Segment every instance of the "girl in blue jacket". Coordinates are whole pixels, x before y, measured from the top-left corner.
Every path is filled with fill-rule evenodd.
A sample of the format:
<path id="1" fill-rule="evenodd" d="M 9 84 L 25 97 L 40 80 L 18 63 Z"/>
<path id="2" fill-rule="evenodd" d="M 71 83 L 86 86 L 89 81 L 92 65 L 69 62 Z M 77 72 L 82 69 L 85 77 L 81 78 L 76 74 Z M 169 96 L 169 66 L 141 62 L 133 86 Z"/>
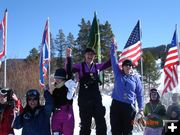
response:
<path id="1" fill-rule="evenodd" d="M 23 128 L 22 129 L 22 135 L 51 135 L 50 126 L 50 118 L 53 107 L 53 102 L 52 97 L 49 91 L 47 90 L 44 91 L 45 105 L 43 106 L 40 105 L 39 100 L 40 95 L 38 91 L 35 89 L 31 89 L 27 91 L 26 96 L 26 100 L 27 104 L 24 109 L 22 113 L 16 117 L 14 124 L 14 128 L 17 129 Z"/>

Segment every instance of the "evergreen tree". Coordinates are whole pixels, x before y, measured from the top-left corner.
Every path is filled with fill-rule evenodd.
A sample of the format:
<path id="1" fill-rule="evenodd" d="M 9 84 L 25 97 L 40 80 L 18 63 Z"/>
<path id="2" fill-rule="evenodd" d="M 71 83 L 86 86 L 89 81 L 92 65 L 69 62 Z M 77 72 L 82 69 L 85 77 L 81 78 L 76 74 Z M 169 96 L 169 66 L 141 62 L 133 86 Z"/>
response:
<path id="1" fill-rule="evenodd" d="M 64 62 L 63 58 L 65 57 L 66 45 L 65 34 L 64 34 L 62 29 L 60 29 L 58 34 L 57 35 L 56 39 L 55 40 L 55 48 L 58 53 L 58 57 L 56 63 L 57 61 L 57 67 L 63 67 L 64 66 Z"/>
<path id="2" fill-rule="evenodd" d="M 67 37 L 67 47 L 71 48 L 72 50 L 73 60 L 75 63 L 78 62 L 79 58 L 79 50 L 78 49 L 79 47 L 76 42 L 72 33 L 69 33 Z"/>
<path id="3" fill-rule="evenodd" d="M 147 51 L 147 52 L 143 54 L 143 79 L 145 84 L 148 85 L 148 89 L 151 89 L 153 87 L 158 87 L 156 86 L 160 85 L 155 82 L 159 79 L 160 75 L 160 72 L 159 72 L 157 67 L 156 64 L 155 60 L 152 54 L 150 53 L 152 52 Z"/>
<path id="4" fill-rule="evenodd" d="M 37 62 L 39 59 L 39 54 L 37 49 L 36 48 L 32 48 L 30 51 L 30 53 L 27 57 L 26 60 L 28 61 L 32 61 Z"/>
<path id="5" fill-rule="evenodd" d="M 56 61 L 55 57 L 56 53 L 55 52 L 56 48 L 55 50 L 54 40 L 51 33 L 50 34 L 50 50 L 51 54 L 50 58 L 51 56 L 50 65 L 51 63 L 50 67 L 51 65 L 50 69 L 51 67 L 51 72 L 55 72 L 54 71 L 56 67 Z"/>
<path id="6" fill-rule="evenodd" d="M 76 41 L 79 47 L 78 49 L 79 51 L 78 57 L 79 56 L 77 59 L 79 60 L 77 61 L 81 61 L 83 57 L 84 59 L 84 53 L 83 53 L 88 44 L 88 39 L 91 26 L 90 21 L 89 21 L 86 23 L 84 19 L 85 18 L 82 18 L 81 22 L 82 23 L 78 25 L 80 28 L 78 35 L 78 37 Z"/>
<path id="7" fill-rule="evenodd" d="M 66 41 L 67 47 L 72 48 L 74 48 L 75 42 L 75 40 L 73 34 L 70 32 L 67 37 L 67 43 Z"/>
<path id="8" fill-rule="evenodd" d="M 112 31 L 111 25 L 110 25 L 108 21 L 106 21 L 104 25 L 102 23 L 100 26 L 100 36 L 101 42 L 100 40 L 101 44 L 101 49 L 102 57 L 102 61 L 107 60 L 109 59 L 109 55 L 110 47 L 112 42 L 112 38 L 114 35 Z"/>

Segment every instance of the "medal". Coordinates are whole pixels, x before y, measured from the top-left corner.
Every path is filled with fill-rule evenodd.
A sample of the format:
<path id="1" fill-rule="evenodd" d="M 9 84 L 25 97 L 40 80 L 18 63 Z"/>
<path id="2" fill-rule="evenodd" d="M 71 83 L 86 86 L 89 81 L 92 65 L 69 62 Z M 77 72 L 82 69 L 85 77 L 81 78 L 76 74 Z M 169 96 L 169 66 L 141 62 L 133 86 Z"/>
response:
<path id="1" fill-rule="evenodd" d="M 94 79 L 94 77 L 93 73 L 90 73 L 91 80 L 92 79 Z"/>

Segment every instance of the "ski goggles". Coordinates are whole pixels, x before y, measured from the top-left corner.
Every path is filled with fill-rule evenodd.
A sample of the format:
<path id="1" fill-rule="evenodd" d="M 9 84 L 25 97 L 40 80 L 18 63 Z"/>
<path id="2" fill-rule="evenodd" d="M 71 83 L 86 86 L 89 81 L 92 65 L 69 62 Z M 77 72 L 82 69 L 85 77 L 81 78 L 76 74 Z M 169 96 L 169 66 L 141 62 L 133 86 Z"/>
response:
<path id="1" fill-rule="evenodd" d="M 31 90 L 27 92 L 26 96 L 29 97 L 34 97 L 32 96 L 36 97 L 39 96 L 39 92 L 38 94 L 37 90 Z"/>

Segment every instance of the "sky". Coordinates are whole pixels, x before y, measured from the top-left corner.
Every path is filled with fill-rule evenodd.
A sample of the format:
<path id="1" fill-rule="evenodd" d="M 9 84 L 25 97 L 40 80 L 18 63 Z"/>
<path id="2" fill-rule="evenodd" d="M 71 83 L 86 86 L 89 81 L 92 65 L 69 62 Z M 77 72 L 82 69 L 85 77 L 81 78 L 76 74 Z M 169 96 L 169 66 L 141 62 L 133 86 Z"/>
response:
<path id="1" fill-rule="evenodd" d="M 7 58 L 26 58 L 32 48 L 38 48 L 41 42 L 44 29 L 45 23 L 48 17 L 50 22 L 50 31 L 55 39 L 59 29 L 62 29 L 66 36 L 71 31 L 76 39 L 80 29 L 81 28 L 77 25 L 81 23 L 81 19 L 89 20 L 92 22 L 94 16 L 94 12 L 97 11 L 97 17 L 100 23 L 104 24 L 107 20 L 111 25 L 112 30 L 115 35 L 116 40 L 118 44 L 118 50 L 122 51 L 127 41 L 132 30 L 139 19 L 141 21 L 142 37 L 142 48 L 151 47 L 155 47 L 164 44 L 168 44 L 171 42 L 174 30 L 175 30 L 175 24 L 180 25 L 180 20 L 179 9 L 180 1 L 178 0 L 121 0 L 0 0 L 0 22 L 3 18 L 6 7 L 8 11 L 7 38 Z"/>

